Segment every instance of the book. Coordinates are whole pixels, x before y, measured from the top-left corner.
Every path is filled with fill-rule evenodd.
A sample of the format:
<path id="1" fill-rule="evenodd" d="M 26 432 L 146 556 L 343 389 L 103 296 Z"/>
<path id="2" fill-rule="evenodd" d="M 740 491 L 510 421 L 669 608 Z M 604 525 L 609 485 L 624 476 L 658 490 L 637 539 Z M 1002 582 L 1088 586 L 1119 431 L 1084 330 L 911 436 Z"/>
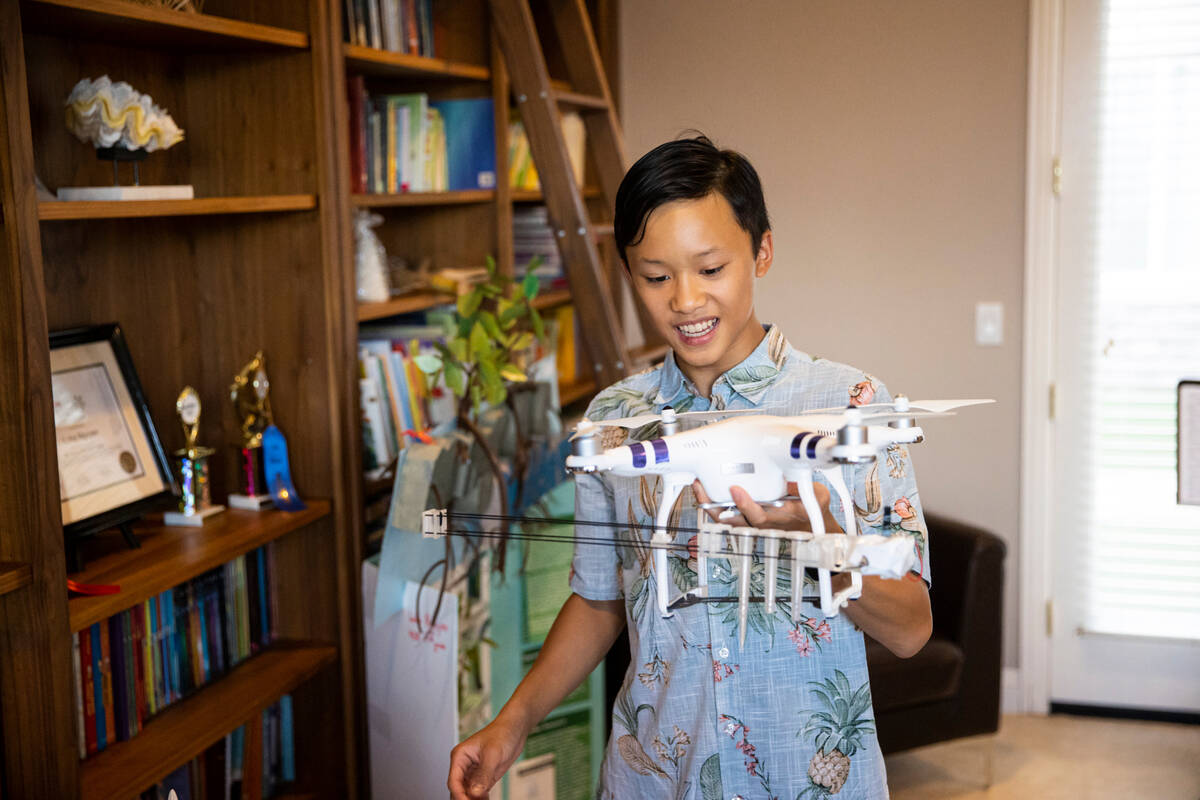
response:
<path id="1" fill-rule="evenodd" d="M 101 672 L 103 683 L 103 702 L 105 710 L 104 722 L 105 726 L 105 744 L 111 744 L 119 740 L 116 735 L 117 708 L 114 703 L 114 686 L 112 676 L 112 661 L 111 630 L 113 626 L 111 619 L 101 621 L 100 647 L 101 651 Z"/>
<path id="2" fill-rule="evenodd" d="M 97 750 L 103 750 L 107 744 L 107 725 L 104 696 L 103 652 L 102 641 L 104 637 L 104 626 L 99 622 L 92 625 L 90 631 L 92 662 L 96 740 Z"/>
<path id="3" fill-rule="evenodd" d="M 94 665 L 92 643 L 92 629 L 98 627 L 94 625 L 92 627 L 79 632 L 81 669 L 83 685 L 84 709 L 84 723 L 83 727 L 86 755 L 94 755 L 98 750 L 98 744 L 96 722 L 96 699 Z"/>
<path id="4" fill-rule="evenodd" d="M 351 76 L 347 80 L 348 117 L 350 130 L 349 144 L 350 156 L 350 189 L 352 193 L 365 193 L 367 189 L 367 173 L 366 156 L 367 144 L 365 128 L 365 110 L 366 94 L 364 77 L 360 74 Z"/>
<path id="5" fill-rule="evenodd" d="M 494 105 L 491 97 L 436 101 L 429 104 L 440 113 L 445 132 L 445 158 L 448 172 L 446 188 L 451 191 L 478 189 L 492 189 L 496 187 L 495 131 Z"/>
<path id="6" fill-rule="evenodd" d="M 83 679 L 81 657 L 81 646 L 79 634 L 72 634 L 72 664 L 78 740 L 77 745 L 80 759 L 86 758 L 87 753 L 87 745 L 86 741 L 83 692 Z"/>

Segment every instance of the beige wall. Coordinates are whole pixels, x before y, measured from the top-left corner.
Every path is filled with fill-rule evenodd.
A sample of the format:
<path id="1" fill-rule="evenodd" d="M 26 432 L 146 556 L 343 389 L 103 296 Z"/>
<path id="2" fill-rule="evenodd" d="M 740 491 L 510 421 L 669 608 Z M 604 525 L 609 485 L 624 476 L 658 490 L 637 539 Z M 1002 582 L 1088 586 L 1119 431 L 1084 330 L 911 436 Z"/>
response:
<path id="1" fill-rule="evenodd" d="M 689 128 L 699 128 L 721 145 L 743 151 L 761 172 L 776 239 L 775 267 L 757 288 L 760 318 L 780 323 L 795 347 L 863 368 L 910 397 L 994 397 L 999 404 L 927 424 L 928 440 L 913 450 L 924 506 L 987 526 L 1008 541 L 1005 664 L 1017 665 L 1017 559 L 1021 320 L 1028 8 L 1025 0 L 826 0 L 806 3 L 793 0 L 625 0 L 621 20 L 621 98 L 630 159 Z M 974 308 L 977 301 L 1001 301 L 1005 310 L 1004 345 L 984 348 L 974 344 Z"/>

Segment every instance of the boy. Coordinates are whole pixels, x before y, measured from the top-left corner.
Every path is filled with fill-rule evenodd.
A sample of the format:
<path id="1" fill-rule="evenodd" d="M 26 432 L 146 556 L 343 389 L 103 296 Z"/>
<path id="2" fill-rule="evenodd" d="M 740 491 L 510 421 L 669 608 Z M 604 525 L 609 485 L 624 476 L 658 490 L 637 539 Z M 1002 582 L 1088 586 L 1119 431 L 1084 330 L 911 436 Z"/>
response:
<path id="1" fill-rule="evenodd" d="M 892 532 L 890 511 L 916 536 L 920 572 L 902 580 L 864 579 L 863 594 L 830 620 L 806 601 L 799 623 L 792 623 L 787 602 L 767 617 L 761 604 L 752 604 L 745 648 L 738 648 L 736 604 L 701 604 L 678 610 L 669 620 L 658 616 L 650 554 L 634 537 L 646 540 L 661 487 L 648 480 L 585 473 L 576 476 L 577 519 L 615 522 L 608 531 L 621 545 L 576 544 L 569 597 L 530 672 L 492 723 L 453 750 L 448 785 L 455 800 L 482 798 L 519 755 L 530 730 L 589 674 L 628 624 L 632 660 L 614 709 L 613 728 L 596 797 L 605 798 L 840 798 L 887 798 L 885 772 L 875 735 L 861 629 L 903 658 L 918 652 L 931 633 L 924 524 L 906 448 L 894 447 L 877 461 L 847 471 L 861 525 L 876 532 Z M 587 410 L 588 419 L 601 420 L 661 410 L 749 409 L 764 406 L 781 415 L 812 408 L 891 401 L 884 385 L 850 367 L 807 356 L 791 348 L 778 328 L 761 326 L 753 310 L 753 283 L 773 265 L 773 241 L 758 176 L 746 159 L 701 137 L 662 144 L 633 165 L 618 189 L 614 227 L 617 246 L 635 289 L 672 350 L 662 366 L 619 382 L 600 393 Z M 736 487 L 733 496 L 748 525 L 808 529 L 803 506 L 796 501 L 767 512 Z M 681 592 L 696 585 L 696 561 L 681 554 L 670 556 L 673 590 Z M 709 585 L 736 595 L 736 576 L 722 559 L 709 559 Z M 695 527 L 697 504 L 708 500 L 699 484 L 681 500 L 676 527 Z M 829 505 L 829 489 L 816 484 L 827 530 L 842 530 Z M 786 558 L 779 571 L 780 597 L 789 597 Z M 847 585 L 849 575 L 837 575 L 834 590 Z M 685 532 L 676 541 L 694 546 Z"/>

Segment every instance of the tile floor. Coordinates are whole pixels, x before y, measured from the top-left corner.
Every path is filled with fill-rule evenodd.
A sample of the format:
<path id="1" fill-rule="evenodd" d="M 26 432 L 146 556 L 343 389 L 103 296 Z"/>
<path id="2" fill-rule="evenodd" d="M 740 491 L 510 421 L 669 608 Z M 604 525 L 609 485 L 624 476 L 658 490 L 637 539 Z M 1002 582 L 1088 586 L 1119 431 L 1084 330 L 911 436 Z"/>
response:
<path id="1" fill-rule="evenodd" d="M 887 757 L 887 767 L 892 800 L 1123 800 L 1200 800 L 1200 726 L 1064 716 L 1005 715 L 998 734 L 935 745 Z M 987 755 L 991 749 L 992 778 L 990 786 L 985 783 Z"/>

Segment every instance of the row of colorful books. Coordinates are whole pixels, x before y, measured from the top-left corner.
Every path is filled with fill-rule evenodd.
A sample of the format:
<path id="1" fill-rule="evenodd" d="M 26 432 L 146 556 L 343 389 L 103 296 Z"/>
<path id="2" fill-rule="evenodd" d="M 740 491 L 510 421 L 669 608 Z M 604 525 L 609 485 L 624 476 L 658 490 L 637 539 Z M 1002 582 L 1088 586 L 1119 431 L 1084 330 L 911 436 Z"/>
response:
<path id="1" fill-rule="evenodd" d="M 432 387 L 414 361 L 415 356 L 436 352 L 435 341 L 443 341 L 447 334 L 443 324 L 408 326 L 399 325 L 364 327 L 360 330 L 359 380 L 364 439 L 364 468 L 369 474 L 389 465 L 410 438 L 454 419 L 456 412 L 456 399 L 442 380 Z"/>
<path id="2" fill-rule="evenodd" d="M 348 78 L 347 93 L 351 149 L 351 190 L 356 193 L 393 193 L 492 189 L 496 184 L 494 111 L 491 98 L 432 100 L 424 93 L 371 95 L 367 93 L 362 75 Z"/>
<path id="3" fill-rule="evenodd" d="M 244 725 L 232 732 L 139 796 L 139 800 L 169 800 L 173 791 L 177 800 L 236 800 L 253 794 L 244 783 L 248 755 L 246 730 Z M 262 712 L 262 787 L 260 797 L 269 798 L 276 795 L 284 786 L 296 779 L 292 699 L 289 695 L 285 695 L 277 702 Z"/>
<path id="4" fill-rule="evenodd" d="M 343 0 L 343 17 L 346 39 L 348 43 L 396 52 L 432 57 L 435 53 L 435 25 L 432 0 Z"/>
<path id="5" fill-rule="evenodd" d="M 76 633 L 72 639 L 79 755 L 84 758 L 138 734 L 147 720 L 221 675 L 272 641 L 273 596 L 269 589 L 271 569 L 267 548 L 260 548 Z"/>

